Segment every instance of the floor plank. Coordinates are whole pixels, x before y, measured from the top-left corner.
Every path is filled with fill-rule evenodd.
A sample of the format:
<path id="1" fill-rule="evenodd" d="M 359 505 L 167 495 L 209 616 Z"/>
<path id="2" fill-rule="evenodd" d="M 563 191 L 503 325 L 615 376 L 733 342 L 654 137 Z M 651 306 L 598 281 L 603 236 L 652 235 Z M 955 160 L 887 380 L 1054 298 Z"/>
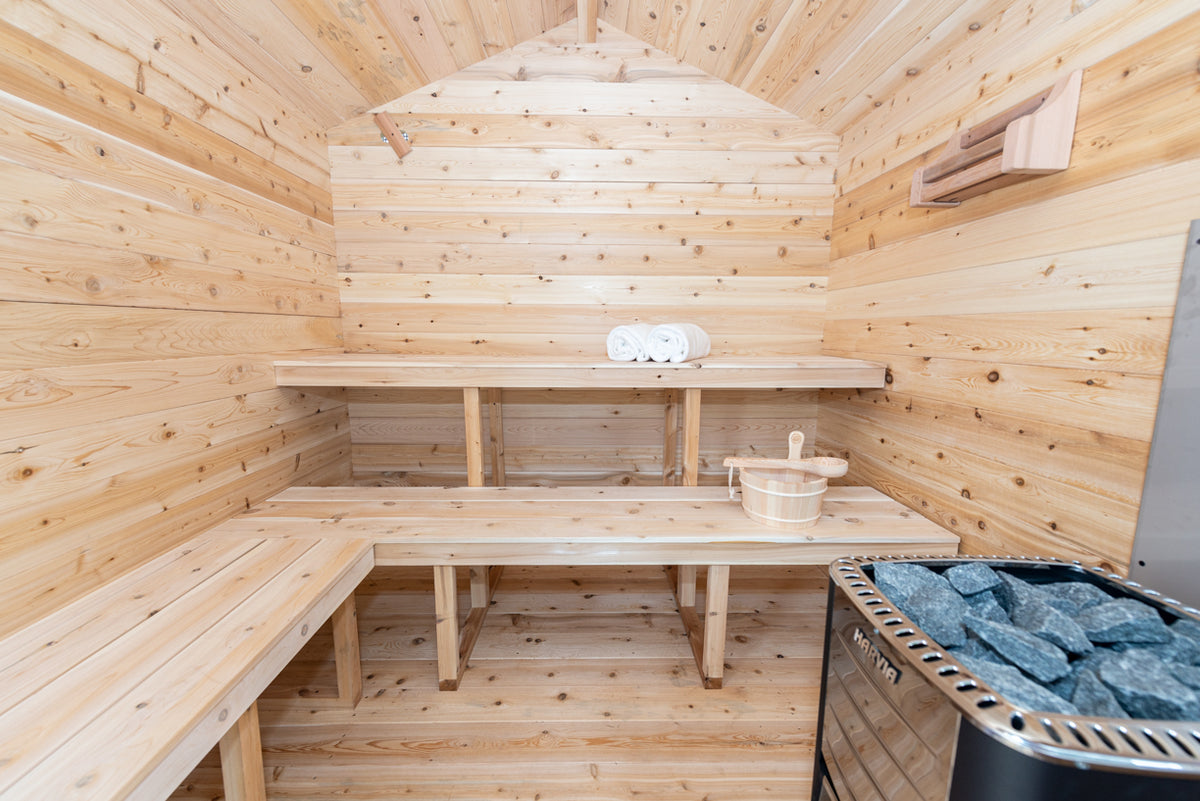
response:
<path id="1" fill-rule="evenodd" d="M 259 701 L 269 799 L 412 799 L 586 801 L 650 798 L 666 801 L 770 801 L 808 797 L 818 696 L 825 594 L 825 568 L 787 567 L 735 568 L 732 573 L 725 690 L 703 691 L 664 573 L 660 568 L 507 568 L 459 691 L 437 691 L 431 569 L 379 568 L 358 588 L 359 621 L 364 663 L 364 698 L 354 713 L 311 702 L 336 695 L 330 631 L 320 630 Z M 219 762 L 211 754 L 171 797 L 176 801 L 221 798 Z M 465 569 L 459 577 L 462 606 L 469 606 Z"/>

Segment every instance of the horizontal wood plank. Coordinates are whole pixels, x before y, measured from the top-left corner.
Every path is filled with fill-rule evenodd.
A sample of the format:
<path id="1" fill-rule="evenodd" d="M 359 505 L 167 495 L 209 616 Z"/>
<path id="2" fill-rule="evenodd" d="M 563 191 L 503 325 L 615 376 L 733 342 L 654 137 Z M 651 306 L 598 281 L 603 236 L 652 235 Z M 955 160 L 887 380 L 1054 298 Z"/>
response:
<path id="1" fill-rule="evenodd" d="M 702 183 L 583 181 L 489 180 L 483 187 L 473 182 L 450 180 L 430 181 L 406 180 L 402 187 L 380 186 L 380 181 L 339 180 L 335 211 L 368 210 L 395 212 L 461 211 L 465 207 L 474 211 L 507 212 L 599 213 L 629 215 L 655 213 L 678 215 L 710 215 L 762 213 L 830 216 L 833 187 L 831 183 Z"/>
<path id="2" fill-rule="evenodd" d="M 495 81 L 448 78 L 425 86 L 419 91 L 383 105 L 381 109 L 399 115 L 412 114 L 498 113 L 561 114 L 607 116 L 638 116 L 647 108 L 653 108 L 659 117 L 741 116 L 768 121 L 791 118 L 788 113 L 735 88 L 710 80 L 696 82 L 670 81 L 589 84 L 586 96 L 580 93 L 578 83 L 569 81 Z"/>
<path id="3" fill-rule="evenodd" d="M 212 400 L 274 389 L 273 359 L 288 352 L 281 351 L 273 354 L 255 354 L 128 362 L 0 372 L 0 407 L 4 413 L 7 427 L 5 435 L 13 438 L 55 430 L 67 420 L 76 425 L 95 423 Z"/>
<path id="4" fill-rule="evenodd" d="M 785 301 L 797 311 L 824 307 L 824 276 L 757 277 L 753 276 L 736 276 L 717 278 L 696 278 L 609 274 L 604 276 L 560 276 L 450 275 L 446 276 L 354 273 L 342 275 L 340 292 L 343 304 L 411 304 L 425 307 L 438 304 L 461 305 L 492 303 L 505 305 L 662 306 L 678 304 L 681 308 L 712 306 L 727 308 L 770 306 L 772 301 Z"/>
<path id="5" fill-rule="evenodd" d="M 57 304 L 0 302 L 0 368 L 7 370 L 101 364 L 122 361 L 153 360 L 271 351 L 284 342 L 298 349 L 319 349 L 340 346 L 341 321 L 337 318 L 106 307 Z"/>
<path id="6" fill-rule="evenodd" d="M 214 262 L 229 268 L 244 268 L 253 272 L 280 271 L 293 277 L 326 278 L 332 270 L 333 258 L 300 246 L 216 224 L 192 214 L 176 211 L 92 184 L 61 177 L 0 160 L 0 178 L 22 190 L 0 202 L 0 230 L 28 234 L 85 245 L 91 244 L 202 263 Z"/>
<path id="7" fill-rule="evenodd" d="M 27 164 L 63 177 L 84 180 L 223 226 L 329 254 L 333 252 L 333 229 L 329 223 L 279 204 L 236 185 L 175 162 L 169 158 L 4 92 L 0 92 L 0 136 L 4 142 L 7 160 Z"/>
<path id="8" fill-rule="evenodd" d="M 504 152 L 501 160 L 494 148 L 420 147 L 398 162 L 391 148 L 385 147 L 329 148 L 334 181 L 381 182 L 456 180 L 489 181 L 602 181 L 644 183 L 648 181 L 687 183 L 751 182 L 805 184 L 829 184 L 833 177 L 835 160 L 825 151 L 762 151 L 716 151 L 699 156 L 695 151 L 614 149 L 581 150 L 542 148 L 522 148 Z"/>
<path id="9" fill-rule="evenodd" d="M 93 244 L 81 244 L 12 232 L 0 232 L 0 256 L 8 267 L 0 277 L 0 300 L 129 307 L 282 314 L 334 317 L 338 315 L 338 293 L 331 274 L 322 278 L 288 277 L 170 258 Z"/>
<path id="10" fill-rule="evenodd" d="M 534 245 L 437 243 L 406 242 L 404 248 L 389 252 L 378 248 L 369 253 L 339 253 L 339 269 L 343 272 L 381 272 L 594 275 L 599 273 L 670 275 L 720 275 L 773 276 L 826 274 L 829 266 L 829 243 L 822 239 L 817 241 L 790 240 L 783 243 L 738 243 L 640 245 L 624 244 L 604 245 L 582 244 Z"/>
<path id="11" fill-rule="evenodd" d="M 675 150 L 739 150 L 837 152 L 839 137 L 797 118 L 777 117 L 765 126 L 762 120 L 729 115 L 655 117 L 651 118 L 577 115 L 503 112 L 495 113 L 449 113 L 439 108 L 427 114 L 409 113 L 395 115 L 397 122 L 420 147 L 468 147 L 596 149 L 655 149 L 668 145 Z M 369 115 L 353 118 L 327 132 L 330 147 L 365 147 L 379 144 L 378 129 Z"/>
<path id="12" fill-rule="evenodd" d="M 332 223 L 327 191 L 280 168 L 267 159 L 233 143 L 205 127 L 93 69 L 66 54 L 43 46 L 39 40 L 6 22 L 0 29 L 0 54 L 0 85 L 5 91 L 166 156 L 178 162 L 323 221 Z"/>

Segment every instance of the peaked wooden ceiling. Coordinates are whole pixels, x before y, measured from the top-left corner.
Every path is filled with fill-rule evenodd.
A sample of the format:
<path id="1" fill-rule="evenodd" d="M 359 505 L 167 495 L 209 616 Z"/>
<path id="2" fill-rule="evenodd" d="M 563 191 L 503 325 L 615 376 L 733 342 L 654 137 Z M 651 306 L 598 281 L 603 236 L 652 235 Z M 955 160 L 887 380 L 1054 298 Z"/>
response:
<path id="1" fill-rule="evenodd" d="M 600 20 L 803 118 L 839 133 L 894 93 L 944 51 L 946 42 L 985 29 L 1011 10 L 1011 0 L 619 0 L 246 0 L 161 0 L 177 14 L 191 20 L 233 55 L 262 62 L 265 51 L 279 84 L 289 84 L 290 96 L 311 98 L 307 113 L 329 127 L 576 18 L 577 7 L 595 6 Z"/>

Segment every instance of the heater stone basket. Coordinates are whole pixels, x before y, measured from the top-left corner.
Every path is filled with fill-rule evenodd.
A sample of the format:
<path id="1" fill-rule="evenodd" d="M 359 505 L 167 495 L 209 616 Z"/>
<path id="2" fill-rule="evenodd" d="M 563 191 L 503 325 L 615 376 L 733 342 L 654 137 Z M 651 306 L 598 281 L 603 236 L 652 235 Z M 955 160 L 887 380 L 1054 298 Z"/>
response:
<path id="1" fill-rule="evenodd" d="M 729 491 L 731 500 L 737 500 L 739 489 L 733 485 L 734 468 L 740 468 L 740 492 L 742 507 L 747 516 L 759 523 L 777 528 L 796 529 L 811 527 L 820 519 L 822 501 L 829 479 L 846 475 L 848 463 L 842 459 L 829 457 L 801 458 L 804 436 L 802 431 L 794 431 L 789 436 L 789 451 L 787 459 L 727 457 L 723 464 L 729 468 Z"/>

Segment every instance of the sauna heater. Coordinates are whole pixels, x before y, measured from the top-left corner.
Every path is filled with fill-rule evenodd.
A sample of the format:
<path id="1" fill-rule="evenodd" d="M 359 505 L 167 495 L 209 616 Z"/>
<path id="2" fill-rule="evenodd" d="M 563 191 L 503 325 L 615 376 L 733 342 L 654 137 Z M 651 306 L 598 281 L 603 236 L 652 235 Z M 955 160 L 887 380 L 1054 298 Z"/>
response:
<path id="1" fill-rule="evenodd" d="M 893 605 L 874 583 L 875 567 L 884 561 L 916 563 L 936 571 L 974 560 L 1032 583 L 1083 581 L 1098 585 L 1112 596 L 1134 598 L 1156 607 L 1167 623 L 1184 617 L 1200 621 L 1200 612 L 1117 576 L 1075 564 L 1043 559 L 874 557 L 841 559 L 832 564 L 812 801 L 1177 801 L 1200 799 L 1200 722 L 1087 717 L 1037 712 L 1012 704 L 960 664 Z"/>

